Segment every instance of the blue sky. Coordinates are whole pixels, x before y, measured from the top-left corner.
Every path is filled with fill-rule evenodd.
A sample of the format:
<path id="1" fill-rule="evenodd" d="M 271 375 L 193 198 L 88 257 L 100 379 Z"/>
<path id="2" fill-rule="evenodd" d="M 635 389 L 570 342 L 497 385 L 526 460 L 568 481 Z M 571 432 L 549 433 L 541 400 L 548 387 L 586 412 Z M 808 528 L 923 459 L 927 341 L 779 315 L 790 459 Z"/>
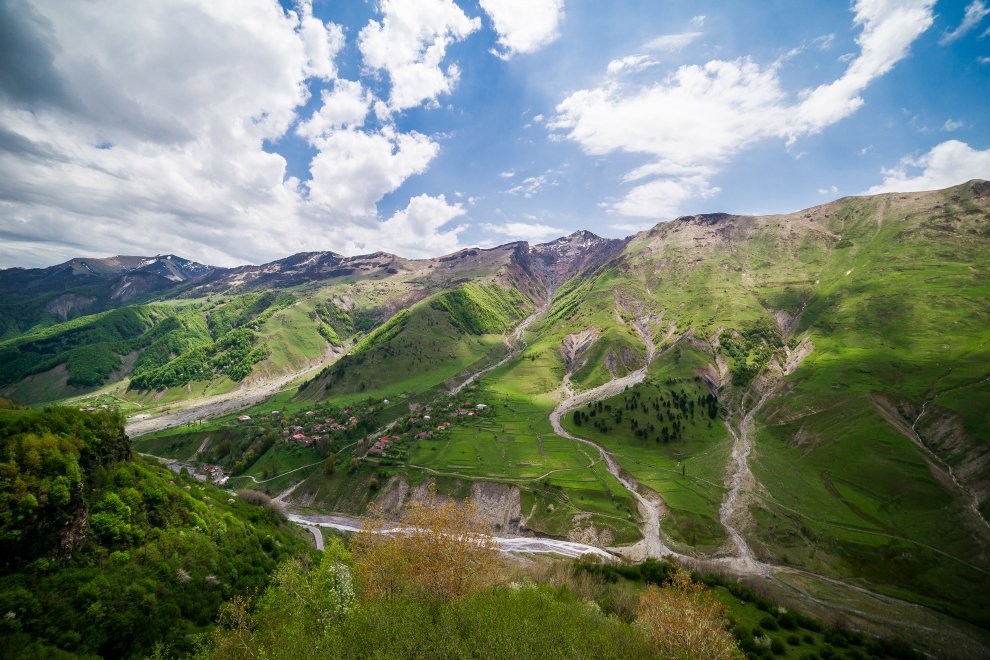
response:
<path id="1" fill-rule="evenodd" d="M 792 211 L 855 193 L 939 188 L 990 174 L 990 1 L 860 0 L 853 2 L 576 2 L 572 0 L 386 0 L 382 2 L 166 1 L 152 9 L 110 0 L 99 3 L 48 2 L 5 5 L 0 88 L 0 266 L 43 266 L 72 256 L 172 252 L 217 265 L 264 261 L 307 249 L 353 254 L 381 249 L 412 257 L 437 255 L 468 246 L 551 239 L 578 229 L 620 237 L 683 214 L 706 212 L 771 213 Z"/>

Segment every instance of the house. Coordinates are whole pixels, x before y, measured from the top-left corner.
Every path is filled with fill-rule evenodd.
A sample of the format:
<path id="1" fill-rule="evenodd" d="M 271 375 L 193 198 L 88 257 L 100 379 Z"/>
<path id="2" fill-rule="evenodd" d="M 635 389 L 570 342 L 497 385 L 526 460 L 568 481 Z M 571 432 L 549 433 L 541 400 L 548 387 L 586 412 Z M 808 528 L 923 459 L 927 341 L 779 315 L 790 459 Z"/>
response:
<path id="1" fill-rule="evenodd" d="M 428 438 L 430 434 L 427 432 L 420 432 L 414 436 L 415 441 L 416 440 L 420 440 Z"/>
<path id="2" fill-rule="evenodd" d="M 306 416 L 312 416 L 316 414 L 316 412 L 311 410 L 305 413 Z"/>
<path id="3" fill-rule="evenodd" d="M 280 411 L 276 410 L 273 410 L 271 413 L 271 415 L 275 416 L 280 414 Z"/>
<path id="4" fill-rule="evenodd" d="M 431 416 L 429 415 L 424 415 L 423 418 L 423 420 L 427 421 L 431 420 Z"/>
<path id="5" fill-rule="evenodd" d="M 293 440 L 302 442 L 309 441 L 309 437 L 301 433 L 297 433 L 291 436 Z"/>
<path id="6" fill-rule="evenodd" d="M 238 423 L 243 423 L 247 422 L 251 420 L 251 417 L 247 415 L 242 415 L 237 418 Z"/>
<path id="7" fill-rule="evenodd" d="M 488 408 L 487 404 L 479 403 L 474 407 L 478 410 L 484 410 Z"/>

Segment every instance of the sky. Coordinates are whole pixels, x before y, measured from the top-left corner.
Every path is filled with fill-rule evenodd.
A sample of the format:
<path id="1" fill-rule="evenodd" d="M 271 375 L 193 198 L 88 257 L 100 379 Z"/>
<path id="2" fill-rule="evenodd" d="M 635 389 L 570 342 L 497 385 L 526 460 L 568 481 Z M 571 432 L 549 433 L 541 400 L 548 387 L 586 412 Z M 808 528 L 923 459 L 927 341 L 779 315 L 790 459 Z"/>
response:
<path id="1" fill-rule="evenodd" d="M 281 0 L 93 0 L 0 1 L 0 267 L 45 267 L 78 256 L 176 254 L 216 266 L 261 263 L 303 251 L 329 250 L 350 256 L 383 250 L 414 259 L 522 240 L 539 243 L 581 229 L 619 238 L 683 215 L 713 212 L 756 214 L 792 212 L 847 195 L 935 189 L 990 176 L 990 0 L 723 1 L 685 0 Z"/>

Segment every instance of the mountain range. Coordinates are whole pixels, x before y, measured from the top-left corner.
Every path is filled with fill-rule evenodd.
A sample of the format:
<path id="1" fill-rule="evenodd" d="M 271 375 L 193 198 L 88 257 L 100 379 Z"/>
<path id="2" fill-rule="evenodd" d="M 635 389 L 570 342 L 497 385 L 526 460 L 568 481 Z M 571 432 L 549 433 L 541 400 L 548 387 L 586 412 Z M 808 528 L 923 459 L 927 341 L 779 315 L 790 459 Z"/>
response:
<path id="1" fill-rule="evenodd" d="M 581 231 L 537 246 L 519 242 L 416 261 L 384 253 L 347 257 L 331 252 L 306 252 L 258 266 L 212 267 L 173 256 L 74 259 L 51 268 L 0 270 L 0 394 L 30 404 L 112 405 L 133 416 L 130 432 L 142 451 L 194 463 L 205 461 L 266 484 L 273 495 L 293 486 L 289 502 L 326 512 L 361 514 L 373 503 L 394 512 L 431 482 L 450 494 L 482 501 L 500 528 L 572 539 L 641 557 L 665 550 L 739 570 L 770 571 L 792 586 L 813 578 L 845 595 L 855 586 L 980 626 L 990 626 L 990 524 L 990 183 L 973 181 L 946 190 L 850 197 L 791 214 L 766 216 L 711 214 L 682 217 L 621 240 Z M 366 441 L 332 451 L 333 462 L 354 468 L 325 471 L 306 449 L 281 440 L 255 452 L 223 402 L 255 403 L 278 391 L 272 407 L 299 412 L 325 404 L 371 408 L 403 449 L 387 461 Z M 466 411 L 446 428 L 413 439 L 427 406 Z M 183 424 L 220 415 L 220 425 L 199 430 Z M 847 614 L 868 618 L 854 602 Z M 466 417 L 481 402 L 487 412 Z"/>

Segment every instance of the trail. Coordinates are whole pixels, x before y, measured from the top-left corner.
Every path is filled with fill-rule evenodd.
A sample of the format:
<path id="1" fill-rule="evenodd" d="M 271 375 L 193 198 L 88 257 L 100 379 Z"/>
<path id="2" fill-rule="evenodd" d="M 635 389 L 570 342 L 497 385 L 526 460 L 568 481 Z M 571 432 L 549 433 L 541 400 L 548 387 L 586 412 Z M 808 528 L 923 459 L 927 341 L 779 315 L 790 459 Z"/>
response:
<path id="1" fill-rule="evenodd" d="M 732 457 L 736 464 L 736 469 L 733 473 L 730 482 L 730 487 L 719 510 L 719 519 L 738 551 L 739 568 L 745 572 L 758 573 L 768 577 L 772 567 L 757 560 L 750 546 L 736 526 L 734 518 L 738 517 L 737 507 L 741 506 L 740 494 L 746 481 L 756 481 L 749 467 L 748 460 L 752 447 L 749 433 L 754 416 L 763 406 L 773 391 L 772 387 L 750 411 L 744 411 L 738 432 L 730 424 L 731 413 L 724 423 L 733 440 Z"/>
<path id="2" fill-rule="evenodd" d="M 881 416 L 894 429 L 914 444 L 933 470 L 940 473 L 951 482 L 961 497 L 965 498 L 966 505 L 975 519 L 982 523 L 990 531 L 990 525 L 980 510 L 980 502 L 977 495 L 958 479 L 957 475 L 950 465 L 926 445 L 917 431 L 916 427 L 928 404 L 934 397 L 924 402 L 921 413 L 911 426 L 888 404 L 883 403 L 875 397 L 871 397 L 874 407 Z"/>
<path id="3" fill-rule="evenodd" d="M 647 351 L 647 358 L 643 367 L 620 378 L 616 378 L 596 388 L 568 396 L 549 414 L 549 420 L 555 433 L 561 437 L 588 445 L 597 450 L 605 462 L 608 470 L 616 479 L 636 500 L 644 520 L 642 528 L 643 538 L 640 548 L 645 557 L 672 556 L 683 559 L 692 559 L 673 550 L 660 537 L 660 506 L 639 493 L 638 486 L 631 478 L 624 475 L 613 455 L 602 446 L 591 440 L 571 434 L 562 427 L 560 420 L 564 414 L 575 408 L 588 403 L 609 398 L 644 380 L 648 369 L 657 354 L 657 350 L 646 325 L 647 319 L 640 319 L 633 323 L 634 328 L 645 344 Z M 569 374 L 566 375 L 564 389 L 565 393 L 570 393 Z M 664 349 L 660 353 L 678 344 L 686 335 L 683 335 Z"/>
<path id="4" fill-rule="evenodd" d="M 321 459 L 320 461 L 301 466 L 292 470 L 276 475 L 265 480 L 259 480 L 252 475 L 244 475 L 232 476 L 228 478 L 229 480 L 247 478 L 252 480 L 256 484 L 262 484 L 270 482 L 298 471 L 303 470 L 325 462 Z M 287 495 L 289 493 L 283 493 L 283 495 Z M 298 482 L 295 486 L 299 486 Z"/>
<path id="5" fill-rule="evenodd" d="M 512 334 L 513 343 L 506 339 L 506 343 L 510 349 L 504 357 L 495 363 L 474 373 L 461 383 L 450 390 L 449 394 L 456 397 L 463 389 L 473 383 L 478 379 L 505 364 L 525 348 L 524 333 L 535 320 L 546 311 L 549 305 L 549 301 L 541 306 L 517 325 Z"/>

